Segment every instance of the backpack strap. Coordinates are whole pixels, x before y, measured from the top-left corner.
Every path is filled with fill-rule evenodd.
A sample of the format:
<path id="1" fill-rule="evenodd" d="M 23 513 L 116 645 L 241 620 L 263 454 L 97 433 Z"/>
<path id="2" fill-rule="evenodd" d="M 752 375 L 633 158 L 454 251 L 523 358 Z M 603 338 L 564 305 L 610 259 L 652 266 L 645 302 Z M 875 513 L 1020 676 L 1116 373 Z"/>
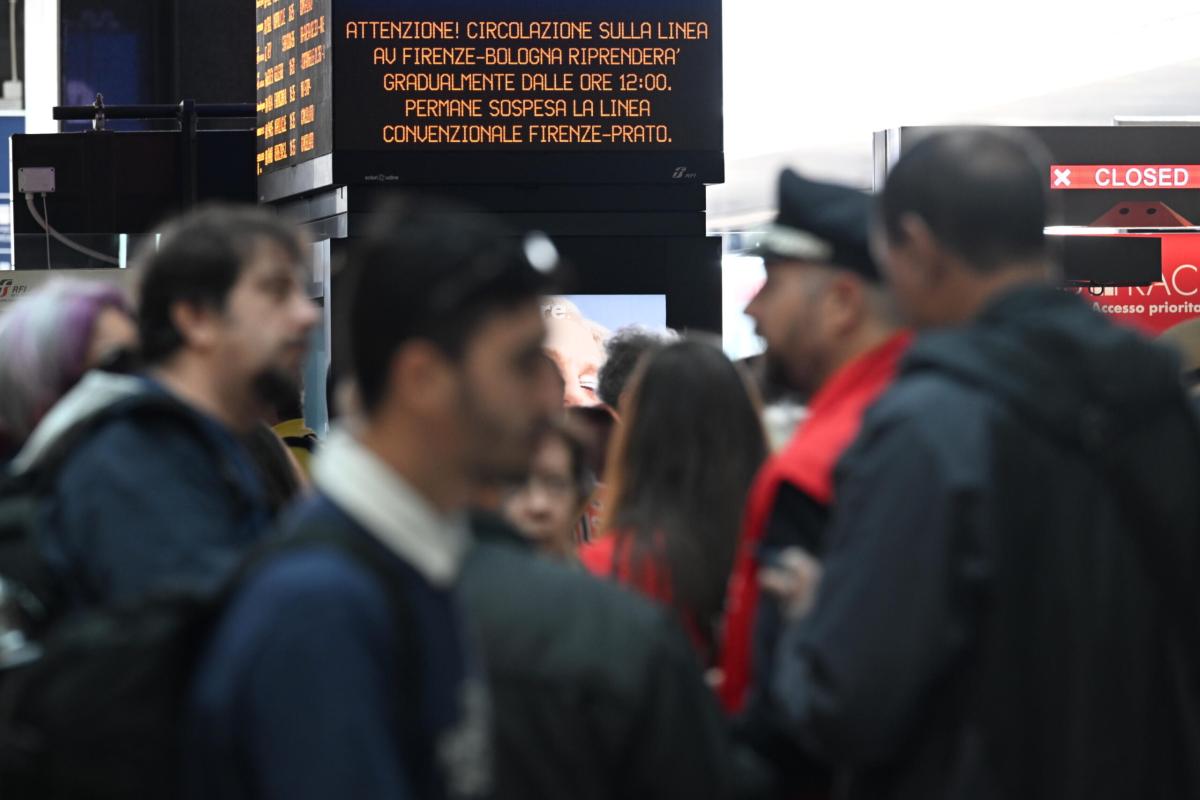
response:
<path id="1" fill-rule="evenodd" d="M 52 478 L 65 463 L 76 447 L 109 422 L 130 414 L 152 409 L 169 415 L 177 411 L 182 417 L 182 404 L 167 395 L 149 391 L 145 391 L 120 399 L 77 420 L 53 442 L 29 469 L 27 474 L 37 475 L 41 480 Z"/>
<path id="2" fill-rule="evenodd" d="M 37 521 L 42 502 L 49 495 L 58 476 L 76 447 L 109 421 L 124 415 L 152 410 L 156 413 L 176 415 L 198 424 L 193 416 L 185 416 L 178 403 L 168 396 L 150 392 L 140 392 L 120 399 L 74 422 L 45 450 L 31 467 L 23 471 L 5 474 L 0 482 L 0 579 L 5 581 L 7 591 L 13 592 L 25 617 L 23 621 L 30 631 L 37 632 L 49 625 L 61 610 L 63 598 L 58 579 L 47 566 L 35 540 Z"/>
<path id="3" fill-rule="evenodd" d="M 236 470 L 205 428 L 202 418 L 192 408 L 168 393 L 146 389 L 126 396 L 75 421 L 43 451 L 34 463 L 23 471 L 6 474 L 0 483 L 0 578 L 10 579 L 26 599 L 22 604 L 31 630 L 39 630 L 52 623 L 63 609 L 66 599 L 60 577 L 49 568 L 35 540 L 40 510 L 76 449 L 110 422 L 123 418 L 159 418 L 172 420 L 191 432 L 217 461 L 221 479 L 234 502 L 244 504 L 253 502 Z"/>
<path id="4" fill-rule="evenodd" d="M 235 489 L 241 484 L 229 467 L 224 456 L 214 444 L 197 411 L 167 392 L 147 389 L 116 401 L 76 421 L 54 442 L 27 472 L 12 476 L 14 480 L 40 494 L 49 490 L 57 476 L 77 447 L 110 422 L 127 417 L 158 417 L 177 421 L 194 432 L 198 439 L 220 460 L 223 479 Z"/>

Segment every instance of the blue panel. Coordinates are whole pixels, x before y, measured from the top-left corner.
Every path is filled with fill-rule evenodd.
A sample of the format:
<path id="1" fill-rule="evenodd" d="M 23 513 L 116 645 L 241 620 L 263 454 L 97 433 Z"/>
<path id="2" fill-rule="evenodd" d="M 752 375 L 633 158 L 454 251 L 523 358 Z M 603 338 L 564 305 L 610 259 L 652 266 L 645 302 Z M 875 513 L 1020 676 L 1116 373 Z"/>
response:
<path id="1" fill-rule="evenodd" d="M 141 36 L 125 32 L 83 32 L 64 35 L 63 94 L 63 105 L 90 105 L 98 92 L 103 94 L 107 104 L 131 104 L 152 102 L 146 91 L 142 71 L 145 66 L 140 52 Z"/>
<path id="2" fill-rule="evenodd" d="M 10 140 L 12 135 L 25 132 L 25 119 L 23 115 L 2 115 L 0 119 L 0 162 L 3 170 L 2 187 L 3 191 L 0 195 L 0 269 L 11 269 L 12 255 L 11 195 L 10 154 Z"/>
<path id="3" fill-rule="evenodd" d="M 61 98 L 64 105 L 91 105 L 97 92 L 102 93 L 107 104 L 116 105 L 153 103 L 156 83 L 154 57 L 157 36 L 156 25 L 158 3 L 144 0 L 60 0 L 61 36 Z M 113 130 L 142 130 L 148 127 L 144 121 L 110 121 L 109 128 Z M 63 130 L 84 130 L 91 126 L 87 123 L 64 123 Z"/>

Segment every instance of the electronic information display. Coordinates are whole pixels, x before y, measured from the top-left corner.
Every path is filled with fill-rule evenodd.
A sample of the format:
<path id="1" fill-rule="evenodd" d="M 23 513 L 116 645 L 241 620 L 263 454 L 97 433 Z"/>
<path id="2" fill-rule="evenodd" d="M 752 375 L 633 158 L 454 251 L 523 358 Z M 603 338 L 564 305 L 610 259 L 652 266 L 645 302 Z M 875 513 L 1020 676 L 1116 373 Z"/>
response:
<path id="1" fill-rule="evenodd" d="M 1045 182 L 1063 212 L 1062 224 L 1115 228 L 1180 228 L 1200 225 L 1200 145 L 1194 128 L 1180 127 L 1113 126 L 1109 127 L 1044 127 L 1028 129 L 1045 144 L 1052 157 Z"/>
<path id="2" fill-rule="evenodd" d="M 1044 178 L 1058 216 L 1051 223 L 1055 225 L 1134 229 L 1164 229 L 1200 227 L 1200 136 L 1192 126 L 1063 126 L 1021 128 L 1044 144 L 1050 159 Z M 903 154 L 924 136 L 945 129 L 936 127 L 903 127 L 900 147 Z"/>
<path id="3" fill-rule="evenodd" d="M 723 149 L 720 0 L 517 0 L 502 4 L 480 0 L 258 0 L 259 175 L 325 154 L 477 152 L 542 153 L 720 153 Z"/>
<path id="4" fill-rule="evenodd" d="M 254 0 L 256 5 L 257 171 L 258 175 L 332 152 L 333 145 L 329 58 L 331 23 L 329 9 L 331 0 Z"/>

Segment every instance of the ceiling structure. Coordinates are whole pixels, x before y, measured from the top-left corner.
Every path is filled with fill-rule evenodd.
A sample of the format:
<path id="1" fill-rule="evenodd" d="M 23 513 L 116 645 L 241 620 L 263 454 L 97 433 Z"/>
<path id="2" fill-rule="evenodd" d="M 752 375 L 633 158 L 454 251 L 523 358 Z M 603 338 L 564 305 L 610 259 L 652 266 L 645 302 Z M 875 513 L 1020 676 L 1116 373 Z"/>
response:
<path id="1" fill-rule="evenodd" d="M 775 175 L 786 164 L 813 175 L 869 188 L 872 180 L 872 132 L 907 125 L 954 124 L 1106 125 L 1116 117 L 1200 117 L 1200 7 L 1192 0 L 1169 0 L 1131 12 L 1128 3 L 1111 0 L 1012 0 L 1001 9 L 982 11 L 977 6 L 949 0 L 917 0 L 894 9 L 853 2 L 835 7 L 787 6 L 768 0 L 737 0 L 724 7 L 727 183 L 709 189 L 709 228 L 715 232 L 754 229 L 773 215 Z"/>

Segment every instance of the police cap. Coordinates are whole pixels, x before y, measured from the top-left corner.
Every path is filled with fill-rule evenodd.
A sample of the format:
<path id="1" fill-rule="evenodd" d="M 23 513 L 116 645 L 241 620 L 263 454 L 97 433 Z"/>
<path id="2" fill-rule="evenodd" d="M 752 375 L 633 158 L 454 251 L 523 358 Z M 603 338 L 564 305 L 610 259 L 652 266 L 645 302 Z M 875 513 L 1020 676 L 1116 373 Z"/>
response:
<path id="1" fill-rule="evenodd" d="M 787 168 L 779 178 L 779 212 L 775 221 L 763 235 L 755 251 L 768 262 L 801 261 L 827 264 L 851 270 L 872 281 L 878 281 L 882 278 L 869 250 L 868 235 L 872 199 L 868 194 L 845 186 L 807 179 Z"/>

